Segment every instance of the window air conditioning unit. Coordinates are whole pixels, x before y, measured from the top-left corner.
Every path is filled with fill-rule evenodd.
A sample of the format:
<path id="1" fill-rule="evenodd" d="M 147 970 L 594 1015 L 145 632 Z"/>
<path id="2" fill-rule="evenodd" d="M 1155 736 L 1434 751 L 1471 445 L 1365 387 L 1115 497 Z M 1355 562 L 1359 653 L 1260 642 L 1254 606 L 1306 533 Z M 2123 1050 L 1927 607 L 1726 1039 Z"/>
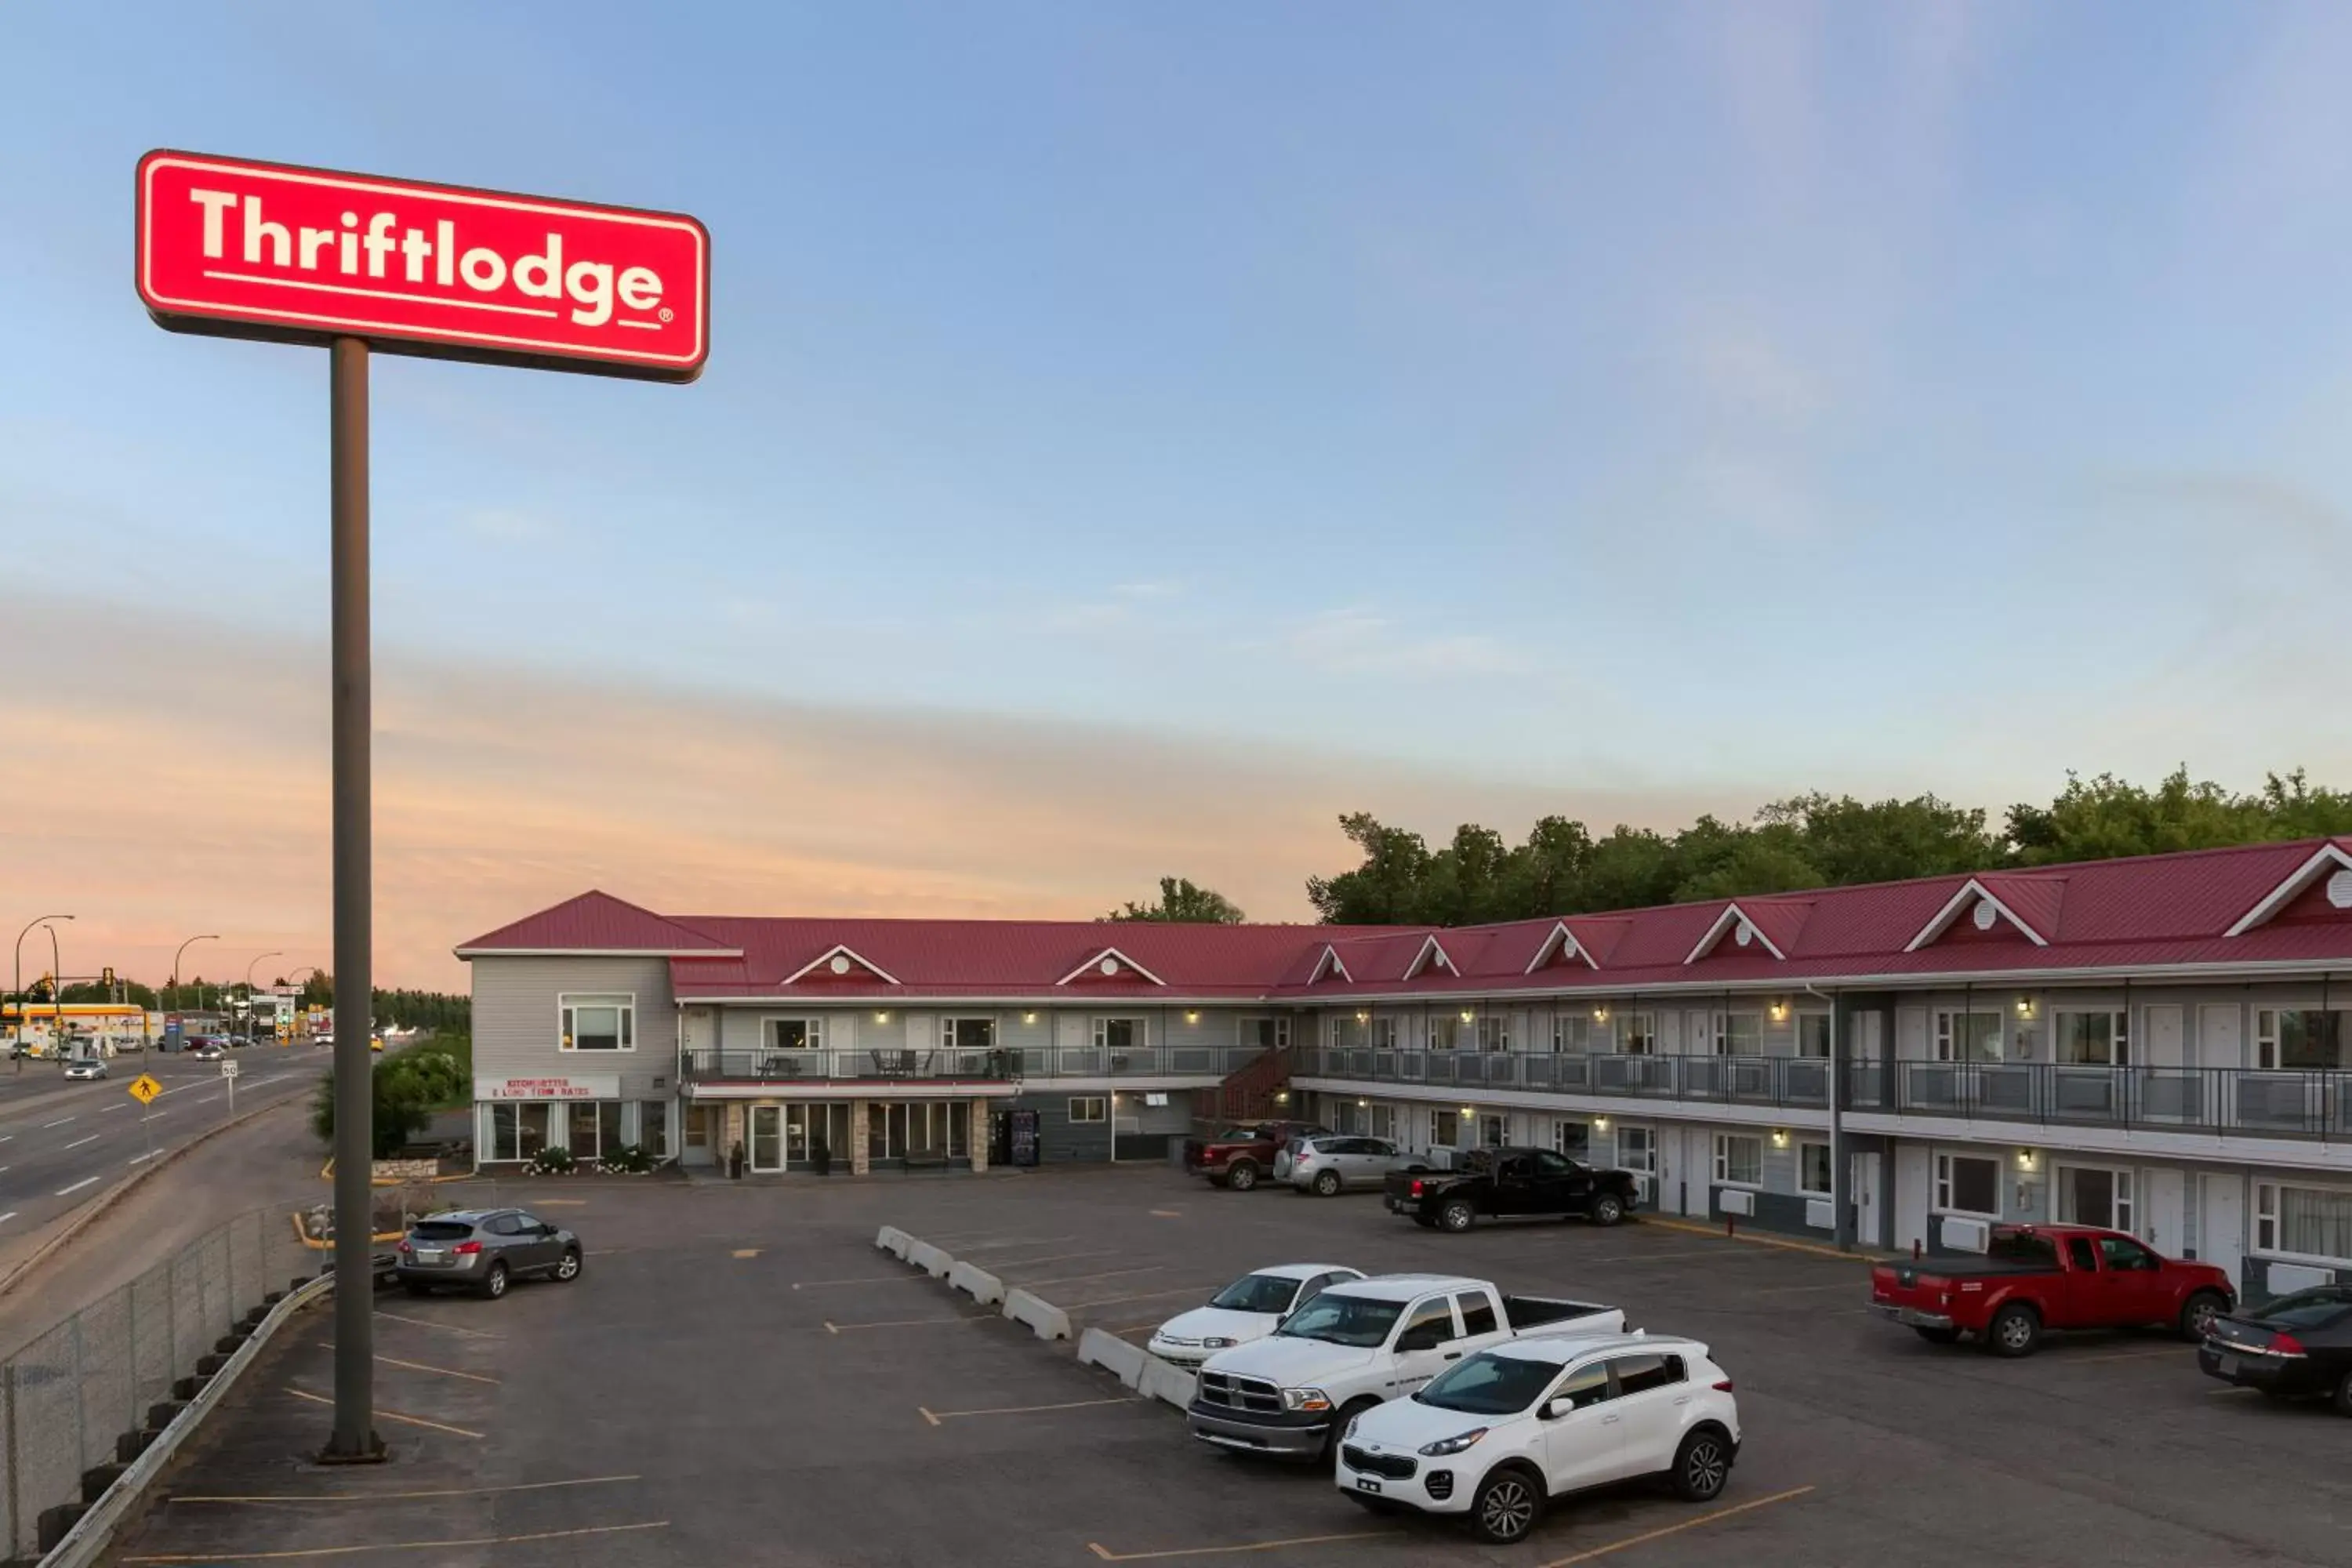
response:
<path id="1" fill-rule="evenodd" d="M 1941 1222 L 1941 1245 L 1952 1249 L 1983 1254 L 1989 1250 L 1990 1225 L 1985 1220 L 1946 1215 Z"/>
<path id="2" fill-rule="evenodd" d="M 1835 1227 L 1833 1202 L 1828 1199 L 1811 1199 L 1807 1202 L 1806 1214 L 1806 1223 L 1809 1227 L 1832 1231 Z"/>
<path id="3" fill-rule="evenodd" d="M 1719 1189 L 1717 1195 L 1719 1206 L 1724 1214 L 1751 1216 L 1755 1214 L 1755 1194 L 1750 1191 L 1737 1189 Z"/>

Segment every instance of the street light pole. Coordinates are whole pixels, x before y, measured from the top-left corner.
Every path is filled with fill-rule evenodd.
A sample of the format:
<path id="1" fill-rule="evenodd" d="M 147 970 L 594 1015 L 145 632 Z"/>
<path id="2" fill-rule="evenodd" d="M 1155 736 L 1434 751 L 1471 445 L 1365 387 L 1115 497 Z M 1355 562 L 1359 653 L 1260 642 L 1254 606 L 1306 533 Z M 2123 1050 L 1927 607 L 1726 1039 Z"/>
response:
<path id="1" fill-rule="evenodd" d="M 256 955 L 248 963 L 246 974 L 246 999 L 247 1006 L 247 1031 L 248 1046 L 252 1043 L 255 1037 L 254 1028 L 253 985 L 252 976 L 254 968 L 262 959 L 284 955 L 283 950 L 274 950 Z"/>
<path id="2" fill-rule="evenodd" d="M 178 1000 L 176 994 L 179 984 L 177 977 L 181 961 L 187 947 L 199 941 L 220 940 L 215 932 L 193 936 L 181 943 L 175 953 L 172 967 L 169 988 L 173 1000 Z"/>
<path id="3" fill-rule="evenodd" d="M 14 991 L 16 998 L 16 1031 L 12 1045 L 18 1049 L 14 1053 L 16 1071 L 21 1076 L 21 1051 L 26 1011 L 21 978 L 21 948 L 23 941 L 33 928 L 58 920 L 72 921 L 76 916 L 69 914 L 43 915 L 29 922 L 20 932 L 16 943 Z"/>
<path id="4" fill-rule="evenodd" d="M 62 1011 L 62 965 L 56 926 L 52 923 L 45 926 L 50 937 L 52 948 L 51 992 L 53 1016 L 52 1029 L 52 1051 L 60 1048 L 65 1037 Z"/>

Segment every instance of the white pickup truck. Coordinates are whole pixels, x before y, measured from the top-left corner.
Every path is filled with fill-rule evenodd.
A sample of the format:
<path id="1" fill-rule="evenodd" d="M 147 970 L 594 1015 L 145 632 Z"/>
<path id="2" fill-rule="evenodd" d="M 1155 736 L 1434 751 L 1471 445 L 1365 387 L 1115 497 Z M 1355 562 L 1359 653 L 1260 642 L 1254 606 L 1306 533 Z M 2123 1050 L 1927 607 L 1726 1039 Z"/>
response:
<path id="1" fill-rule="evenodd" d="M 1332 1286 L 1293 1312 L 1266 1338 L 1212 1355 L 1202 1367 L 1188 1419 L 1194 1437 L 1231 1451 L 1328 1462 L 1337 1436 L 1357 1415 L 1384 1402 L 1411 1394 L 1466 1356 L 1521 1336 L 1622 1334 L 1627 1328 L 1622 1310 L 1596 1304 L 1503 1294 L 1490 1282 L 1449 1275 L 1390 1275 Z"/>

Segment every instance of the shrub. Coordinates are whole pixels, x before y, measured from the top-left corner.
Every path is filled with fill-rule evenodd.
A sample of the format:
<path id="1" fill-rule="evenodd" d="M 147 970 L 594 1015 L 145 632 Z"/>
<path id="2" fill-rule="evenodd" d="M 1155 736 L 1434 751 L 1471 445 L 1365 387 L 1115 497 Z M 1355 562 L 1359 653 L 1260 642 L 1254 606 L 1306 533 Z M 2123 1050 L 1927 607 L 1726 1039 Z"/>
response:
<path id="1" fill-rule="evenodd" d="M 577 1163 L 569 1149 L 550 1147 L 542 1150 L 524 1167 L 524 1173 L 533 1175 L 566 1175 L 573 1173 L 577 1169 Z"/>
<path id="2" fill-rule="evenodd" d="M 650 1174 L 656 1169 L 659 1163 L 651 1153 L 641 1146 L 631 1144 L 623 1147 L 605 1156 L 601 1163 L 601 1169 L 606 1173 Z"/>

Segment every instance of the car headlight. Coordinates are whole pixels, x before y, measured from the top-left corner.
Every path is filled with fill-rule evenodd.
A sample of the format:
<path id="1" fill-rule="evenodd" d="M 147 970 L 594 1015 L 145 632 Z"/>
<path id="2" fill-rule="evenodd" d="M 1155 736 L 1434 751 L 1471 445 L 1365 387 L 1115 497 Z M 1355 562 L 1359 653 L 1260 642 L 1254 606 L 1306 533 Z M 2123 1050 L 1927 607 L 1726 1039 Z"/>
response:
<path id="1" fill-rule="evenodd" d="M 1237 1342 L 1231 1337 L 1206 1337 L 1201 1342 L 1202 1347 L 1211 1350 L 1218 1350 L 1234 1347 Z"/>
<path id="2" fill-rule="evenodd" d="M 1318 1388 L 1303 1387 L 1299 1388 L 1284 1388 L 1281 1393 L 1285 1408 L 1293 1411 L 1312 1413 L 1328 1411 L 1331 1407 L 1331 1403 L 1326 1392 Z"/>
<path id="3" fill-rule="evenodd" d="M 1477 1443 L 1486 1434 L 1487 1428 L 1475 1428 L 1422 1447 L 1417 1452 L 1425 1457 L 1444 1457 L 1461 1453 Z"/>
<path id="4" fill-rule="evenodd" d="M 1355 1416 L 1351 1417 L 1342 1435 L 1343 1440 L 1352 1440 L 1361 1421 L 1362 1417 L 1360 1414 Z"/>

